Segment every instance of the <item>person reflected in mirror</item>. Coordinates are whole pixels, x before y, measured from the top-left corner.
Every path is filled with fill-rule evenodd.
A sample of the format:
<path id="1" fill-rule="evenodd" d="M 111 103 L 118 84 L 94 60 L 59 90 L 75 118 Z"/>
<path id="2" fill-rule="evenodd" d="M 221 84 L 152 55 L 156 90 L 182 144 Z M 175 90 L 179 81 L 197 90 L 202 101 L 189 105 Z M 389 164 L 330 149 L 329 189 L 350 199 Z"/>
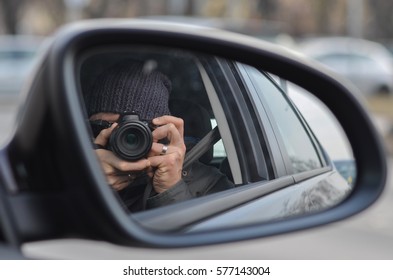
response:
<path id="1" fill-rule="evenodd" d="M 198 161 L 193 162 L 187 170 L 183 169 L 186 150 L 184 139 L 184 124 L 182 119 L 170 115 L 168 104 L 171 87 L 171 82 L 164 74 L 141 63 L 127 61 L 111 67 L 98 76 L 88 92 L 84 95 L 86 108 L 93 131 L 95 150 L 103 169 L 108 183 L 120 196 L 126 207 L 132 212 L 154 208 L 228 189 L 233 187 L 233 183 L 216 168 L 203 164 Z M 152 128 L 152 144 L 145 157 L 135 160 L 126 160 L 108 148 L 111 136 L 119 127 L 119 119 L 126 114 L 135 114 L 139 120 L 148 123 Z"/>

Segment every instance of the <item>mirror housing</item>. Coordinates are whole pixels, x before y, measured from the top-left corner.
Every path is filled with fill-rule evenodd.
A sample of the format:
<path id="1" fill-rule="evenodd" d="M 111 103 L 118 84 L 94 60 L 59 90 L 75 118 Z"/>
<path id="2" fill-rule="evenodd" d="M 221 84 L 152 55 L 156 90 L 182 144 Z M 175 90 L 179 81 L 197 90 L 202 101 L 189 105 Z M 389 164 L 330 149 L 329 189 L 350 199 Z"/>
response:
<path id="1" fill-rule="evenodd" d="M 280 234 L 322 225 L 343 219 L 362 211 L 374 202 L 382 192 L 386 179 L 386 161 L 382 143 L 364 107 L 356 96 L 356 90 L 348 85 L 338 77 L 314 64 L 274 45 L 252 38 L 211 29 L 156 22 L 135 20 L 127 21 L 100 20 L 73 24 L 60 30 L 49 47 L 30 85 L 25 102 L 20 108 L 17 124 L 12 139 L 2 151 L 1 158 L 4 191 L 2 211 L 15 220 L 8 220 L 9 228 L 6 238 L 18 244 L 28 241 L 69 236 L 98 239 L 120 244 L 153 247 L 176 247 L 202 245 L 242 240 Z M 331 110 L 345 131 L 352 147 L 358 170 L 357 180 L 352 193 L 340 204 L 328 210 L 305 216 L 236 228 L 191 234 L 173 234 L 152 232 L 142 227 L 126 213 L 106 183 L 99 164 L 91 148 L 90 137 L 85 123 L 81 121 L 85 119 L 77 78 L 78 61 L 83 53 L 90 49 L 115 45 L 120 46 L 139 46 L 146 45 L 178 48 L 223 57 L 261 68 L 300 86 L 312 93 Z"/>

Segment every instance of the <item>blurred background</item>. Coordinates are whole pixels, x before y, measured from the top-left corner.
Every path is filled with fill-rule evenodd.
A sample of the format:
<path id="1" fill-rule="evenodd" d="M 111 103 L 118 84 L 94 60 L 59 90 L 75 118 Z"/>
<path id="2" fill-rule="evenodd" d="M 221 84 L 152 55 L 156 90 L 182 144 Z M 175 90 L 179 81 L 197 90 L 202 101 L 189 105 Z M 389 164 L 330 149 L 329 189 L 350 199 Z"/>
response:
<path id="1" fill-rule="evenodd" d="M 0 0 L 0 99 L 1 112 L 8 116 L 19 93 L 34 64 L 39 48 L 47 38 L 52 36 L 61 25 L 77 20 L 95 18 L 135 18 L 142 17 L 192 23 L 224 29 L 271 41 L 300 52 L 326 65 L 358 86 L 364 96 L 390 151 L 393 150 L 393 65 L 393 2 L 388 0 L 242 0 L 161 0 L 30 0 Z"/>
<path id="2" fill-rule="evenodd" d="M 385 141 L 391 170 L 392 170 L 393 138 L 393 1 L 389 0 L 220 0 L 81 0 L 0 0 L 0 145 L 6 140 L 12 128 L 23 86 L 37 59 L 40 49 L 55 33 L 58 28 L 67 23 L 82 19 L 101 18 L 150 18 L 192 23 L 230 30 L 273 42 L 305 55 L 322 63 L 358 86 L 362 97 L 369 109 L 379 131 Z M 378 258 L 391 257 L 393 251 L 386 244 L 392 244 L 393 236 L 393 187 L 391 176 L 383 198 L 369 210 L 362 214 L 338 224 L 333 230 L 318 232 L 318 236 L 312 235 L 293 235 L 295 242 L 286 245 L 290 246 L 316 239 L 315 243 L 326 244 L 327 251 L 353 252 L 354 257 Z M 310 245 L 308 258 L 319 255 Z M 278 239 L 278 246 L 284 246 L 285 240 Z M 294 250 L 293 259 L 298 256 L 299 250 Z"/>

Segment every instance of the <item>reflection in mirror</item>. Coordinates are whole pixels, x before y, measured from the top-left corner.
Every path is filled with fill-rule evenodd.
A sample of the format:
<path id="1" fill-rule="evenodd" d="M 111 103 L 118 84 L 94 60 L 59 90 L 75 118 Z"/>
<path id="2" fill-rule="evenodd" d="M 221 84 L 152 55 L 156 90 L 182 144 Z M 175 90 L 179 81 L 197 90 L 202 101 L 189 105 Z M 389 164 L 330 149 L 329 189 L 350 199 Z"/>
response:
<path id="1" fill-rule="evenodd" d="M 88 51 L 80 57 L 78 76 L 94 150 L 108 184 L 124 207 L 134 218 L 150 229 L 166 231 L 194 231 L 274 220 L 325 209 L 340 202 L 348 194 L 355 177 L 354 162 L 348 143 L 337 122 L 323 105 L 301 89 L 265 72 L 239 62 L 183 50 L 144 46 L 136 47 L 113 46 Z"/>
<path id="2" fill-rule="evenodd" d="M 288 94 L 297 107 L 326 152 L 339 172 L 348 183 L 349 185 L 353 186 L 356 178 L 356 166 L 355 161 L 350 144 L 340 124 L 325 105 L 307 91 L 293 84 L 288 83 Z"/>

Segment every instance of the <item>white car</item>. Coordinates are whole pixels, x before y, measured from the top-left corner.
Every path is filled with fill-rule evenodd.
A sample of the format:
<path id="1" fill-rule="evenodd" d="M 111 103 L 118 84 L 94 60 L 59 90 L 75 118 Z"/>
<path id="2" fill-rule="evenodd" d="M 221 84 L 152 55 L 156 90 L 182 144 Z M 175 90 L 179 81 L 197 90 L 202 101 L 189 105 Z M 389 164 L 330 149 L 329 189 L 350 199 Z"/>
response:
<path id="1" fill-rule="evenodd" d="M 345 77 L 358 87 L 365 96 L 381 93 L 382 94 L 389 94 L 393 93 L 393 62 L 392 57 L 388 50 L 382 45 L 378 43 L 366 40 L 344 37 L 331 37 L 327 38 L 310 39 L 304 42 L 299 46 L 301 52 L 306 55 L 322 63 L 335 72 Z"/>

